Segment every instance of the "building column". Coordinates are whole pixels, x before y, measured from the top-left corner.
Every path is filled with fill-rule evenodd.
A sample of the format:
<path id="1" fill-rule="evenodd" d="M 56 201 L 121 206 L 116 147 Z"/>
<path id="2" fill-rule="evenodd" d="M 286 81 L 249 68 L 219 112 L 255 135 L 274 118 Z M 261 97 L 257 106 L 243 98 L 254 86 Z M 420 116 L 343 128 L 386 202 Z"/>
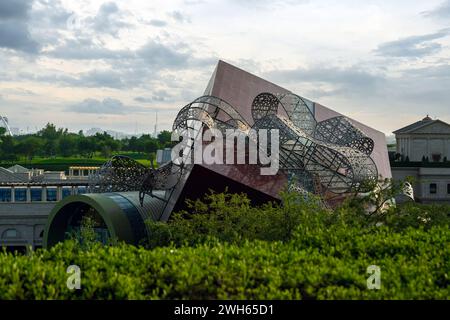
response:
<path id="1" fill-rule="evenodd" d="M 31 188 L 28 184 L 26 191 L 26 202 L 31 202 Z"/>
<path id="2" fill-rule="evenodd" d="M 15 187 L 13 186 L 11 186 L 11 202 L 14 203 L 15 201 Z"/>
<path id="3" fill-rule="evenodd" d="M 47 200 L 47 188 L 46 186 L 42 186 L 42 202 L 46 202 Z"/>
<path id="4" fill-rule="evenodd" d="M 57 186 L 56 189 L 57 190 L 56 197 L 57 201 L 63 200 L 62 199 L 62 186 Z"/>

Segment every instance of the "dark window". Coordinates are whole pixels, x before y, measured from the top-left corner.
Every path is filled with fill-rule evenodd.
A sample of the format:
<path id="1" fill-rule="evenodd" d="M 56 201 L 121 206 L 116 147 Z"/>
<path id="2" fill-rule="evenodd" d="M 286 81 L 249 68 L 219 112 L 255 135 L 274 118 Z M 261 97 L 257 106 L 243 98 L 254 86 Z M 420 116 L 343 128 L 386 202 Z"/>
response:
<path id="1" fill-rule="evenodd" d="M 447 184 L 447 193 L 450 194 L 450 184 Z"/>
<path id="2" fill-rule="evenodd" d="M 430 194 L 436 194 L 437 192 L 437 184 L 435 183 L 431 183 L 430 186 Z"/>
<path id="3" fill-rule="evenodd" d="M 62 197 L 64 198 L 71 195 L 72 189 L 71 187 L 63 187 L 62 190 Z"/>
<path id="4" fill-rule="evenodd" d="M 78 187 L 78 194 L 83 194 L 87 193 L 87 188 L 83 186 L 79 186 L 81 187 Z"/>
<path id="5" fill-rule="evenodd" d="M 11 200 L 11 189 L 9 188 L 1 188 L 0 191 L 0 202 L 10 202 Z"/>
<path id="6" fill-rule="evenodd" d="M 57 189 L 55 188 L 47 188 L 47 201 L 57 201 Z"/>
<path id="7" fill-rule="evenodd" d="M 42 201 L 42 189 L 40 188 L 31 188 L 31 201 L 34 202 L 38 202 Z"/>
<path id="8" fill-rule="evenodd" d="M 18 202 L 23 202 L 27 201 L 27 189 L 25 188 L 15 188 L 15 201 Z"/>

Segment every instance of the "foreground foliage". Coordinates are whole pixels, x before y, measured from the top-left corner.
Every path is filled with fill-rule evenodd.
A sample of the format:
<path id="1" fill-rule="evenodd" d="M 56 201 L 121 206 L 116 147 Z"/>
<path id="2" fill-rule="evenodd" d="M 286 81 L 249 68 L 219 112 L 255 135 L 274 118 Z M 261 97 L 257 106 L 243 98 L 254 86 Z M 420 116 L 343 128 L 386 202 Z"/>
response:
<path id="1" fill-rule="evenodd" d="M 362 212 L 362 204 L 349 202 L 332 212 L 324 209 L 314 200 L 305 200 L 286 193 L 284 205 L 271 204 L 256 208 L 243 196 L 222 194 L 208 196 L 205 201 L 192 202 L 189 212 L 178 213 L 169 224 L 151 223 L 152 237 L 146 248 L 120 244 L 113 246 L 90 245 L 82 246 L 75 241 L 68 241 L 48 250 L 39 250 L 26 256 L 15 256 L 7 252 L 0 253 L 0 299 L 310 299 L 450 299 L 450 255 L 449 206 L 425 206 L 410 204 L 393 208 L 383 216 L 367 217 Z M 69 275 L 65 272 L 69 265 L 78 265 L 81 269 L 81 290 L 69 290 L 65 284 Z M 381 290 L 368 290 L 366 270 L 371 264 L 381 267 Z"/>

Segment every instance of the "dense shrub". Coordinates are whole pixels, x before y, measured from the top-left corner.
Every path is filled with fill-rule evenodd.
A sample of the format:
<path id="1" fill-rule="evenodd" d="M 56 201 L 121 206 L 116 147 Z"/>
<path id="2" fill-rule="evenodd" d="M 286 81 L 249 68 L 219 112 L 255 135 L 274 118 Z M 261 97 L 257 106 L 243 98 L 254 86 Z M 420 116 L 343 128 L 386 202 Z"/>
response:
<path id="1" fill-rule="evenodd" d="M 148 248 L 119 244 L 114 246 L 82 245 L 76 241 L 67 241 L 47 250 L 39 250 L 26 255 L 15 255 L 4 252 L 0 253 L 0 299 L 448 299 L 450 295 L 450 252 L 449 207 L 408 204 L 391 209 L 383 215 L 367 218 L 358 203 L 348 202 L 334 211 L 323 209 L 315 199 L 306 200 L 286 193 L 283 205 L 271 204 L 256 208 L 252 207 L 245 196 L 223 194 L 207 196 L 205 201 L 192 202 L 189 210 L 178 214 L 167 224 L 150 224 L 153 239 Z M 381 290 L 368 290 L 366 269 L 370 264 L 381 267 Z M 74 264 L 81 268 L 81 290 L 69 290 L 66 285 L 68 266 Z"/>
<path id="2" fill-rule="evenodd" d="M 46 251 L 40 250 L 28 256 L 13 257 L 10 253 L 0 253 L 0 299 L 320 299 L 446 299 L 450 297 L 450 287 L 449 272 L 450 268 L 449 233 L 447 228 L 433 227 L 428 230 L 409 228 L 400 234 L 392 232 L 383 226 L 374 233 L 369 233 L 353 228 L 346 231 L 337 228 L 331 232 L 316 232 L 297 237 L 288 242 L 244 241 L 239 244 L 230 244 L 213 241 L 192 247 L 163 247 L 150 250 L 124 245 L 104 247 L 97 245 L 88 250 L 83 250 L 73 242 L 66 242 Z M 368 290 L 366 286 L 366 267 L 376 264 L 381 267 L 381 290 Z M 81 268 L 81 290 L 69 290 L 66 286 L 66 268 L 74 263 Z"/>
<path id="3" fill-rule="evenodd" d="M 239 243 L 244 240 L 289 241 L 295 233 L 304 235 L 310 232 L 319 232 L 337 229 L 345 231 L 349 228 L 359 228 L 366 232 L 375 232 L 381 224 L 399 232 L 409 227 L 422 228 L 426 229 L 435 226 L 450 227 L 450 205 L 423 205 L 415 203 L 408 203 L 392 207 L 383 213 L 368 216 L 365 211 L 364 199 L 350 199 L 334 210 L 324 208 L 318 198 L 304 198 L 293 193 L 282 193 L 282 204 L 271 203 L 258 207 L 252 207 L 249 200 L 245 195 L 223 193 L 219 194 L 210 193 L 202 200 L 188 202 L 188 210 L 173 214 L 169 223 L 147 221 L 152 236 L 149 241 L 149 247 L 163 246 L 171 244 L 178 245 L 191 245 L 205 242 L 212 237 L 226 242 Z"/>

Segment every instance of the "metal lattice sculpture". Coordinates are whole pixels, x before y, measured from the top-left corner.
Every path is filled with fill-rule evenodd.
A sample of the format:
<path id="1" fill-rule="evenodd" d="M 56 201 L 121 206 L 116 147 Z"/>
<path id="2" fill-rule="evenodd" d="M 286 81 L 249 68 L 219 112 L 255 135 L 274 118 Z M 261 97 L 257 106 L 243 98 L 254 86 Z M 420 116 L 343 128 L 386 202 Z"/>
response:
<path id="1" fill-rule="evenodd" d="M 280 168 L 287 170 L 295 170 L 302 169 L 309 172 L 314 176 L 319 177 L 321 184 L 328 190 L 334 193 L 343 193 L 348 192 L 359 186 L 362 182 L 377 176 L 377 169 L 372 159 L 365 154 L 355 149 L 349 147 L 330 144 L 313 138 L 297 127 L 289 120 L 277 115 L 269 115 L 256 122 L 254 126 L 255 130 L 262 129 L 278 129 L 280 140 L 280 151 L 279 158 Z"/>
<path id="2" fill-rule="evenodd" d="M 189 156 L 196 142 L 196 138 L 205 128 L 222 130 L 233 129 L 246 134 L 252 129 L 279 129 L 279 159 L 280 169 L 287 173 L 292 189 L 302 193 L 324 194 L 328 192 L 339 194 L 357 190 L 363 191 L 364 181 L 377 178 L 377 167 L 370 156 L 374 147 L 374 142 L 359 129 L 354 126 L 349 119 L 339 116 L 321 122 L 317 122 L 311 109 L 311 104 L 301 97 L 291 93 L 275 95 L 271 93 L 261 93 L 254 98 L 251 108 L 254 123 L 251 127 L 237 110 L 224 100 L 213 96 L 201 96 L 181 109 L 173 124 L 173 130 L 190 138 L 186 146 Z M 137 190 L 142 203 L 146 194 L 155 197 L 153 190 L 172 190 L 183 174 L 184 164 L 170 162 L 157 169 L 148 168 L 127 157 L 115 156 L 99 170 L 95 182 L 95 191 L 102 192 Z M 190 135 L 184 135 L 185 131 L 190 131 Z"/>
<path id="3" fill-rule="evenodd" d="M 315 132 L 317 122 L 311 110 L 308 106 L 306 101 L 301 97 L 297 95 L 290 93 L 282 94 L 277 96 L 280 106 L 284 109 L 287 114 L 289 118 L 295 126 L 302 129 L 307 134 L 311 135 Z"/>
<path id="4" fill-rule="evenodd" d="M 139 197 L 142 205 L 145 194 L 154 197 L 160 198 L 152 193 L 156 190 L 164 190 L 172 188 L 176 183 L 181 175 L 183 170 L 183 166 L 174 166 L 172 162 L 166 164 L 158 168 L 148 168 L 131 158 L 119 155 L 113 157 L 99 169 L 95 175 L 91 178 L 90 187 L 90 191 L 96 193 L 134 191 L 139 191 Z"/>
<path id="5" fill-rule="evenodd" d="M 223 130 L 230 128 L 231 129 L 238 129 L 242 131 L 248 130 L 248 125 L 244 119 L 234 107 L 233 107 L 225 101 L 219 98 L 211 96 L 203 96 L 198 98 L 181 109 L 174 122 L 172 129 L 177 131 L 191 129 L 198 130 L 198 128 L 194 128 L 189 122 L 190 121 L 200 122 L 210 129 L 216 128 Z"/>
<path id="6" fill-rule="evenodd" d="M 362 187 L 365 180 L 377 179 L 377 168 L 370 155 L 374 146 L 373 140 L 369 138 L 346 118 L 342 116 L 333 118 L 317 123 L 304 99 L 296 95 L 287 94 L 276 96 L 270 93 L 261 93 L 254 100 L 252 104 L 252 115 L 255 120 L 254 129 L 278 129 L 280 136 L 280 167 L 289 172 L 296 172 L 300 169 L 307 171 L 313 177 L 311 181 L 319 180 L 322 187 L 328 191 L 335 193 L 345 193 Z M 285 111 L 289 119 L 285 118 L 278 113 L 279 106 Z M 322 188 L 316 188 L 312 191 L 316 193 Z M 305 184 L 299 188 L 308 189 Z"/>
<path id="7" fill-rule="evenodd" d="M 374 146 L 373 140 L 366 136 L 362 131 L 357 128 L 344 116 L 338 116 L 318 123 L 314 132 L 314 137 L 322 141 L 326 141 L 333 144 L 350 147 L 358 150 L 368 155 L 372 153 Z"/>
<path id="8" fill-rule="evenodd" d="M 128 157 L 124 156 L 114 156 L 99 169 L 93 178 L 90 187 L 91 191 L 104 193 L 105 192 L 118 192 L 123 191 L 138 190 L 142 184 L 146 175 L 148 172 L 148 168 Z"/>
<path id="9" fill-rule="evenodd" d="M 139 198 L 142 205 L 145 195 L 150 195 L 148 196 L 160 198 L 154 194 L 153 191 L 160 190 L 168 190 L 174 188 L 177 183 L 181 177 L 183 172 L 183 165 L 175 165 L 174 162 L 169 162 L 156 169 L 152 169 L 148 171 L 144 178 L 139 190 Z M 166 200 L 165 198 L 160 200 Z"/>

